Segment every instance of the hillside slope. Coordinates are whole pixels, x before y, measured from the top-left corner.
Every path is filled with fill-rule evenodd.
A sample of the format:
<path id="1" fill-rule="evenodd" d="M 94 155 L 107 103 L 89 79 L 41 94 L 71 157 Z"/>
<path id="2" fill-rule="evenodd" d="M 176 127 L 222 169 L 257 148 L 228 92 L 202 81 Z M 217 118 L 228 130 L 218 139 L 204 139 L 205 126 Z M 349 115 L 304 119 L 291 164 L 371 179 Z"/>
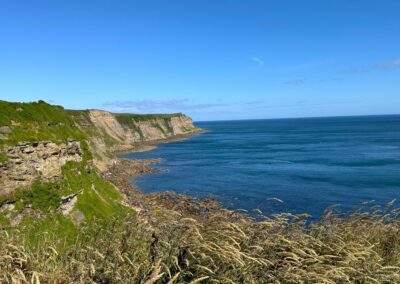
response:
<path id="1" fill-rule="evenodd" d="M 105 111 L 93 110 L 71 111 L 58 106 L 53 106 L 44 102 L 30 103 L 12 103 L 0 101 L 0 194 L 9 192 L 17 187 L 30 185 L 33 181 L 39 178 L 47 180 L 60 177 L 62 166 L 69 161 L 81 161 L 84 154 L 92 156 L 92 161 L 99 169 L 104 170 L 116 151 L 133 149 L 138 143 L 159 140 L 193 133 L 198 131 L 190 118 L 182 114 L 158 115 L 113 114 Z"/>

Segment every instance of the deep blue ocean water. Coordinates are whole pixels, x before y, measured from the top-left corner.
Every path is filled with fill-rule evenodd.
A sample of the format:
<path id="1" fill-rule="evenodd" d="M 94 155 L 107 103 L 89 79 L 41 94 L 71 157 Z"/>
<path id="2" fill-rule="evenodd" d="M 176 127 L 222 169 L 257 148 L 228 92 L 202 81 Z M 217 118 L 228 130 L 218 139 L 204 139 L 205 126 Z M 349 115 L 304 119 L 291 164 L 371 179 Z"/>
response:
<path id="1" fill-rule="evenodd" d="M 136 184 L 145 192 L 154 192 L 170 190 L 199 197 L 210 196 L 217 198 L 228 208 L 250 210 L 259 209 L 266 214 L 285 212 L 310 214 L 315 218 L 321 215 L 326 208 L 338 204 L 343 212 L 360 206 L 362 202 L 373 201 L 378 204 L 383 204 L 400 197 L 400 116 L 366 116 L 361 117 L 310 118 L 298 119 L 260 120 L 201 122 L 196 125 L 208 131 L 185 140 L 162 144 L 153 151 L 127 154 L 128 158 L 162 158 L 162 162 L 156 166 L 161 172 L 143 176 L 136 180 Z"/>

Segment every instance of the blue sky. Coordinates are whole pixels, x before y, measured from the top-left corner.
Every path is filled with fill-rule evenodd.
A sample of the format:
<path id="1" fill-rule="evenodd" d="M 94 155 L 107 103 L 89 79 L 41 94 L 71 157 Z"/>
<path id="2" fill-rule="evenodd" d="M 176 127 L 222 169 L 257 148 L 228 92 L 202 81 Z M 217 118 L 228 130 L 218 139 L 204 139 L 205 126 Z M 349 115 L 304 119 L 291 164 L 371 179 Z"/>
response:
<path id="1" fill-rule="evenodd" d="M 71 108 L 99 108 L 122 112 L 184 112 L 199 120 L 266 118 L 400 113 L 400 0 L 370 1 L 366 0 L 286 1 L 219 0 L 109 1 L 33 1 L 3 0 L 0 4 L 0 99 L 15 101 L 30 101 L 42 99 Z"/>

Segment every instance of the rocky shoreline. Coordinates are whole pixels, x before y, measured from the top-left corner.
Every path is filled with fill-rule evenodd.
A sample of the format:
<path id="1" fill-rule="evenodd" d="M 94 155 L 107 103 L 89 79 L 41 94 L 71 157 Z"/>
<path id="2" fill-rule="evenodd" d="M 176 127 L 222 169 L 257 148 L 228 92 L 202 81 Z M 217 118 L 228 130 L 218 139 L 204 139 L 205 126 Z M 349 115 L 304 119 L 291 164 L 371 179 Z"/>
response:
<path id="1" fill-rule="evenodd" d="M 167 143 L 188 139 L 196 135 L 199 135 L 206 132 L 205 130 L 201 129 L 197 129 L 193 131 L 193 132 L 185 134 L 179 134 L 169 137 L 162 139 L 155 140 L 149 141 L 138 142 L 133 144 L 133 145 L 124 149 L 118 149 L 114 151 L 113 150 L 113 154 L 117 159 L 121 159 L 122 156 L 127 154 L 129 153 L 150 151 L 156 149 L 158 145 L 162 144 Z"/>
<path id="2" fill-rule="evenodd" d="M 106 171 L 102 172 L 102 177 L 116 186 L 119 190 L 124 196 L 128 204 L 135 207 L 143 207 L 143 194 L 137 187 L 133 185 L 132 180 L 141 175 L 155 172 L 155 169 L 150 167 L 151 164 L 159 162 L 159 159 L 149 160 L 137 160 L 119 159 L 115 159 L 111 164 Z"/>
<path id="3" fill-rule="evenodd" d="M 156 207 L 161 207 L 165 209 L 180 213 L 182 216 L 206 219 L 217 213 L 226 216 L 233 220 L 237 219 L 244 218 L 243 213 L 223 208 L 217 200 L 212 198 L 198 198 L 182 194 L 178 194 L 172 191 L 159 192 L 155 193 L 143 193 L 135 184 L 135 179 L 142 175 L 154 173 L 158 170 L 150 166 L 161 162 L 161 158 L 151 159 L 126 159 L 122 156 L 128 153 L 153 150 L 161 143 L 167 143 L 183 139 L 186 139 L 204 132 L 201 130 L 193 134 L 179 135 L 162 140 L 142 143 L 133 150 L 129 151 L 119 152 L 115 159 L 110 163 L 106 170 L 102 172 L 102 177 L 116 186 L 123 195 L 126 203 L 137 211 L 144 215 Z"/>
<path id="4" fill-rule="evenodd" d="M 151 165 L 160 162 L 160 159 L 136 160 L 120 159 L 116 159 L 106 172 L 102 173 L 103 178 L 115 185 L 124 196 L 126 204 L 131 207 L 151 222 L 151 215 L 155 208 L 163 208 L 179 214 L 188 218 L 194 218 L 198 220 L 206 220 L 214 215 L 224 216 L 232 221 L 247 218 L 243 213 L 227 209 L 221 206 L 217 200 L 212 198 L 198 198 L 186 195 L 180 194 L 170 191 L 145 194 L 134 183 L 135 178 L 145 174 L 150 174 L 157 171 Z"/>
<path id="5" fill-rule="evenodd" d="M 105 170 L 102 171 L 103 178 L 114 184 L 124 195 L 127 199 L 128 203 L 134 206 L 139 206 L 138 199 L 142 200 L 145 194 L 136 186 L 134 184 L 134 180 L 139 176 L 156 172 L 157 170 L 150 165 L 160 163 L 162 158 L 152 159 L 125 159 L 123 156 L 129 153 L 142 152 L 154 150 L 159 144 L 172 142 L 187 139 L 196 135 L 203 133 L 203 130 L 199 130 L 190 134 L 183 134 L 177 135 L 164 139 L 139 143 L 135 144 L 133 148 L 122 151 L 116 151 L 114 154 L 115 158 L 111 160 Z"/>

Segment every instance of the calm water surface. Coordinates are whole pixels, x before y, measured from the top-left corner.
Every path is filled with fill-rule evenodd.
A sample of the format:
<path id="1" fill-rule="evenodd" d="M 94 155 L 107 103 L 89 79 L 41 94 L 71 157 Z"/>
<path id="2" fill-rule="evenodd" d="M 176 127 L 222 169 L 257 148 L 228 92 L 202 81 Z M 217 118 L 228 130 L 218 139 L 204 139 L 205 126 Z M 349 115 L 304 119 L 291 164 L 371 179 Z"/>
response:
<path id="1" fill-rule="evenodd" d="M 400 197 L 400 116 L 369 116 L 364 117 L 317 118 L 297 119 L 232 121 L 196 123 L 208 132 L 185 140 L 160 145 L 157 149 L 149 152 L 127 154 L 129 158 L 162 158 L 162 162 L 157 166 L 161 172 L 140 177 L 135 183 L 145 192 L 156 192 L 170 190 L 199 197 L 214 196 L 229 208 L 251 210 L 257 208 L 268 214 L 283 212 L 308 213 L 317 218 L 329 206 L 340 204 L 342 210 L 348 210 L 366 201 L 374 201 L 380 205 Z"/>

